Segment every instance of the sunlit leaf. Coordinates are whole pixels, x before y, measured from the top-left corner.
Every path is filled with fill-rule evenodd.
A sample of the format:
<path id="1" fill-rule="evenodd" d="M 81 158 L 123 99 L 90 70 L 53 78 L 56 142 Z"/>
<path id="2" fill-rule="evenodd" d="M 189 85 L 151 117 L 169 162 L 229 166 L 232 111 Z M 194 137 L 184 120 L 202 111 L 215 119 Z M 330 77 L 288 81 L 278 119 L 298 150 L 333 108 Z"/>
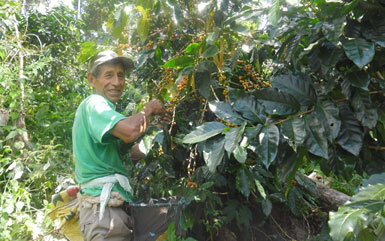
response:
<path id="1" fill-rule="evenodd" d="M 169 12 L 171 13 L 171 16 L 173 21 L 177 26 L 181 28 L 184 24 L 184 20 L 183 13 L 178 3 L 174 0 L 167 0 L 165 1 Z"/>
<path id="2" fill-rule="evenodd" d="M 358 235 L 361 230 L 365 229 L 368 225 L 373 219 L 375 213 L 380 211 L 384 208 L 385 188 L 385 184 L 381 183 L 373 185 L 369 185 L 362 188 L 351 199 L 351 201 L 339 207 L 337 212 L 329 212 L 329 221 L 330 233 L 331 237 L 335 240 L 343 240 L 349 233 L 353 233 L 354 235 Z"/>
<path id="3" fill-rule="evenodd" d="M 193 58 L 189 56 L 186 56 L 182 55 L 184 56 L 179 56 L 172 59 L 166 62 L 163 66 L 165 68 L 183 68 L 188 66 L 192 66 L 194 62 L 194 60 Z"/>
<path id="4" fill-rule="evenodd" d="M 137 26 L 137 30 L 139 37 L 143 42 L 146 40 L 149 33 L 149 23 L 148 19 L 147 12 L 142 6 L 138 6 L 135 8 L 141 12 L 142 16 L 142 17 L 138 19 Z"/>
<path id="5" fill-rule="evenodd" d="M 183 143 L 191 144 L 194 143 L 200 142 L 208 139 L 221 133 L 226 127 L 225 125 L 219 122 L 207 122 L 200 126 L 199 126 L 193 131 L 186 135 L 183 139 Z"/>
<path id="6" fill-rule="evenodd" d="M 258 191 L 263 199 L 266 199 L 267 197 L 265 190 L 262 185 L 258 179 L 255 179 L 255 183 Z"/>
<path id="7" fill-rule="evenodd" d="M 243 147 L 239 145 L 236 145 L 235 149 L 233 151 L 234 156 L 236 160 L 240 163 L 245 163 L 245 162 L 247 158 L 247 152 L 246 148 Z"/>
<path id="8" fill-rule="evenodd" d="M 193 43 L 189 44 L 186 48 L 186 50 L 185 50 L 187 54 L 195 54 L 199 49 L 201 45 L 198 43 Z"/>
<path id="9" fill-rule="evenodd" d="M 221 162 L 223 158 L 224 154 L 224 145 L 225 141 L 224 137 L 222 137 L 218 139 L 216 138 L 208 140 L 204 145 L 203 150 L 203 156 L 206 164 L 210 171 L 210 172 L 214 173 L 215 172 L 217 167 Z"/>
<path id="10" fill-rule="evenodd" d="M 225 150 L 230 154 L 233 152 L 238 145 L 243 135 L 244 130 L 246 125 L 246 122 L 245 122 L 239 127 L 235 127 L 230 129 L 225 135 Z"/>
<path id="11" fill-rule="evenodd" d="M 96 55 L 98 51 L 97 48 L 97 44 L 94 42 L 85 42 L 81 44 L 81 50 L 78 56 L 77 55 L 77 59 L 80 63 L 84 63 L 86 62 L 91 58 Z"/>
<path id="12" fill-rule="evenodd" d="M 269 8 L 268 17 L 270 23 L 275 27 L 277 27 L 278 23 L 280 6 L 280 0 L 272 0 L 271 3 L 271 7 Z"/>
<path id="13" fill-rule="evenodd" d="M 228 123 L 236 124 L 239 125 L 243 123 L 245 121 L 244 120 L 240 115 L 233 111 L 231 106 L 229 103 L 220 101 L 216 101 L 218 102 L 209 102 L 209 107 L 212 112 L 218 117 Z"/>
<path id="14" fill-rule="evenodd" d="M 362 187 L 365 187 L 369 185 L 373 185 L 378 183 L 385 184 L 385 172 L 382 173 L 374 174 L 369 177 L 369 178 L 364 180 L 362 183 Z"/>

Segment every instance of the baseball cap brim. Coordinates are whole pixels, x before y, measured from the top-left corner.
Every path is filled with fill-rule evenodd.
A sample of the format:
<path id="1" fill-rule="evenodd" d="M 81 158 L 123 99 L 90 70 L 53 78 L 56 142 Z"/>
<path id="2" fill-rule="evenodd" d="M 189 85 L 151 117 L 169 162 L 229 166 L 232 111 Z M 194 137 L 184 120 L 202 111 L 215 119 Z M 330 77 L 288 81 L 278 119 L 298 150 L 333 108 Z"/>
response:
<path id="1" fill-rule="evenodd" d="M 116 61 L 120 62 L 125 70 L 130 70 L 134 68 L 134 62 L 129 58 L 124 56 L 120 56 L 116 53 L 114 51 L 108 50 L 107 51 L 103 51 L 99 53 L 93 58 L 91 60 L 89 64 L 89 69 L 88 67 L 89 72 L 93 72 L 96 68 L 96 67 L 106 63 L 109 62 Z"/>

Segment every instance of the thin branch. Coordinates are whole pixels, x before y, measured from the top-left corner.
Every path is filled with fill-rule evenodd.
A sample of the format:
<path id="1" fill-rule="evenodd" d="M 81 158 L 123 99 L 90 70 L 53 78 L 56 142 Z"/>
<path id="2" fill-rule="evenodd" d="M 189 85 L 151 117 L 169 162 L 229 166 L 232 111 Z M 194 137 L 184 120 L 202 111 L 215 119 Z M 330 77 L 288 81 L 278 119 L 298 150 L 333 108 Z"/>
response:
<path id="1" fill-rule="evenodd" d="M 271 218 L 275 224 L 286 237 L 293 241 L 295 241 L 297 240 L 293 238 L 287 234 L 274 218 L 271 214 L 270 216 Z"/>
<path id="2" fill-rule="evenodd" d="M 263 234 L 267 239 L 273 241 L 265 232 L 257 227 L 253 227 L 253 229 L 255 229 L 259 232 Z"/>
<path id="3" fill-rule="evenodd" d="M 210 85 L 211 91 L 212 89 L 213 94 L 217 101 L 219 101 L 219 99 L 216 94 L 214 90 L 212 85 Z"/>
<path id="4" fill-rule="evenodd" d="M 38 36 L 35 34 L 29 33 L 31 34 L 26 34 L 27 36 L 30 35 L 35 36 L 38 40 L 40 44 L 41 51 L 43 51 L 43 46 L 41 41 L 39 37 L 40 36 Z"/>
<path id="5" fill-rule="evenodd" d="M 383 91 L 379 90 L 377 91 L 372 91 L 368 93 L 371 94 L 380 94 L 384 96 L 385 96 L 385 93 Z"/>
<path id="6" fill-rule="evenodd" d="M 292 118 L 294 117 L 292 116 L 289 117 L 285 119 L 281 120 L 280 120 L 276 122 L 275 122 L 272 124 L 278 125 L 282 123 L 291 119 Z M 314 111 L 314 109 L 312 109 L 298 114 L 296 115 L 293 116 L 295 117 L 299 117 L 305 114 L 308 114 Z"/>
<path id="7" fill-rule="evenodd" d="M 377 77 L 381 79 L 381 80 L 385 80 L 382 74 L 380 73 L 382 72 L 377 71 L 376 73 Z"/>
<path id="8" fill-rule="evenodd" d="M 370 150 L 371 149 L 378 151 L 385 151 L 385 147 L 379 146 L 374 146 L 369 145 L 367 146 Z"/>

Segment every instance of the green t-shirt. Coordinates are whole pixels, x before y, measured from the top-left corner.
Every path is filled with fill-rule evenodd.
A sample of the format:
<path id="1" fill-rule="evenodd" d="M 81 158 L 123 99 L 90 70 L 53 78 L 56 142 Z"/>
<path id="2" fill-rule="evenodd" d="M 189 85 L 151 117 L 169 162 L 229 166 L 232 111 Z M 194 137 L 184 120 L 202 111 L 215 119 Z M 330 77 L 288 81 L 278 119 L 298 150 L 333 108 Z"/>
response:
<path id="1" fill-rule="evenodd" d="M 128 172 L 123 164 L 119 154 L 119 150 L 120 140 L 108 133 L 118 122 L 126 117 L 114 110 L 114 105 L 108 100 L 101 95 L 93 94 L 85 99 L 79 106 L 76 112 L 72 133 L 73 145 L 73 151 L 75 163 L 75 176 L 78 183 L 80 184 L 88 182 L 96 178 L 107 176 L 118 173 L 123 175 L 128 176 Z M 92 196 L 99 196 L 103 187 L 91 187 L 82 189 L 82 193 L 88 194 Z M 130 193 L 126 192 L 119 184 L 115 184 L 112 190 L 117 191 L 128 201 L 132 201 L 132 197 Z"/>

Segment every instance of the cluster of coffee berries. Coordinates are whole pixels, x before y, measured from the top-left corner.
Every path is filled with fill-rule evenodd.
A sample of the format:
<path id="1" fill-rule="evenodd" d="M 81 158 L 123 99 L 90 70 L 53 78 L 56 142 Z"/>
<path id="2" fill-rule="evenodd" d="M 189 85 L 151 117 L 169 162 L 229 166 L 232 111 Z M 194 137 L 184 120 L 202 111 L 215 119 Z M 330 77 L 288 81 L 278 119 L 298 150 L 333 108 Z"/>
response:
<path id="1" fill-rule="evenodd" d="M 265 87 L 271 87 L 271 83 L 265 80 L 265 76 L 257 72 L 254 67 L 253 68 L 251 64 L 246 64 L 246 61 L 237 59 L 237 63 L 241 65 L 242 65 L 243 74 L 238 76 L 239 83 L 241 84 L 244 90 L 249 91 L 253 90 L 254 89 L 259 89 Z"/>
<path id="2" fill-rule="evenodd" d="M 222 70 L 221 70 L 217 73 L 217 77 L 220 84 L 224 85 L 225 84 L 225 80 L 228 78 L 225 76 L 225 72 Z"/>
<path id="3" fill-rule="evenodd" d="M 193 188 L 197 188 L 198 186 L 198 184 L 189 180 L 186 180 L 186 183 L 187 187 Z"/>
<path id="4" fill-rule="evenodd" d="M 144 47 L 144 49 L 148 50 L 153 48 L 154 44 L 155 43 L 151 40 L 149 41 L 148 42 Z"/>
<path id="5" fill-rule="evenodd" d="M 228 90 L 226 87 L 223 91 L 223 95 L 224 95 L 226 103 L 227 102 L 229 102 L 228 94 Z"/>
<path id="6" fill-rule="evenodd" d="M 188 84 L 189 76 L 190 75 L 184 75 L 182 79 L 179 83 L 177 87 L 177 89 L 179 92 L 186 88 Z"/>

